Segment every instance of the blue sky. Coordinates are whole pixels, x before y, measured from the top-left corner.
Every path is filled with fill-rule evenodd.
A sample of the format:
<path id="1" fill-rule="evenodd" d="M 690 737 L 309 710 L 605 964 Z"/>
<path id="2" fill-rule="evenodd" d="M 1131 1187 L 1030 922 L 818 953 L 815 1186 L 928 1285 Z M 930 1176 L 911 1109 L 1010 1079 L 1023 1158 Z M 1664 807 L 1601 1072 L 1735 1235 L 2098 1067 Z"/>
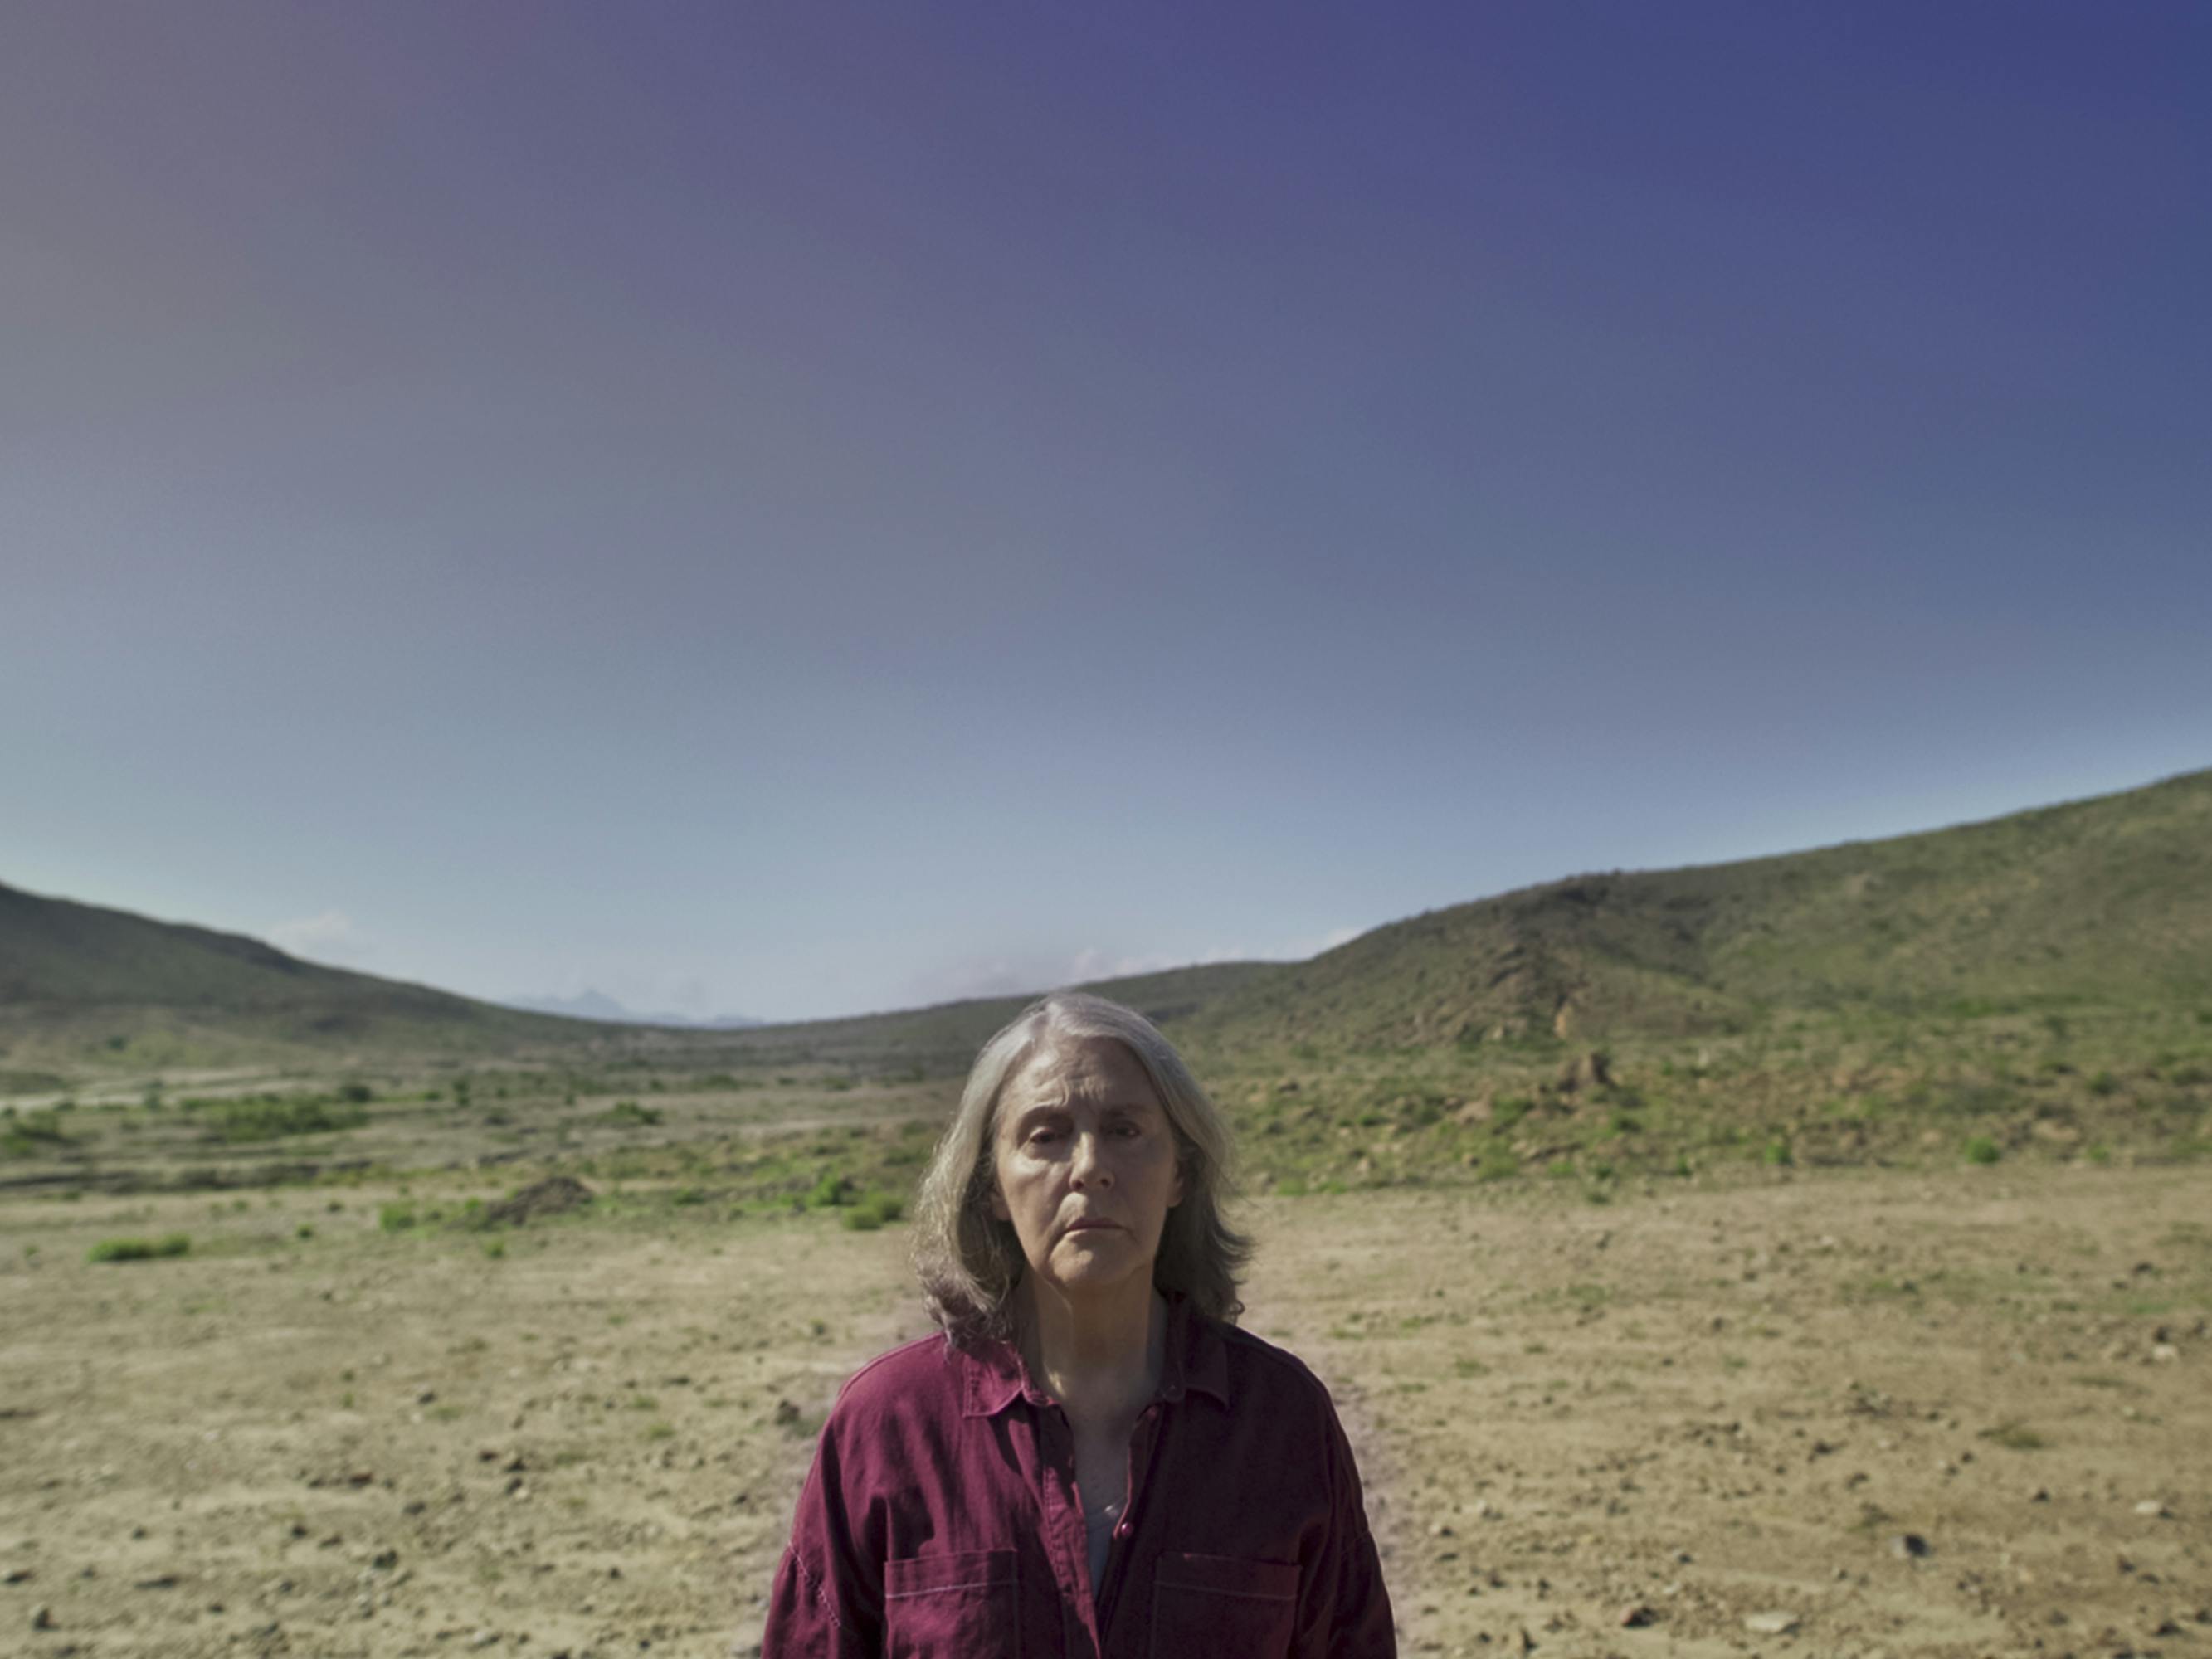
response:
<path id="1" fill-rule="evenodd" d="M 9 7 L 0 33 L 0 882 L 269 936 L 317 957 L 491 996 L 605 990 L 634 1007 L 795 1018 L 1227 955 L 1301 956 L 1383 921 L 1578 870 L 1695 863 L 1953 823 L 2212 765 L 2212 14 L 2192 5 L 1270 7 L 169 5 Z"/>

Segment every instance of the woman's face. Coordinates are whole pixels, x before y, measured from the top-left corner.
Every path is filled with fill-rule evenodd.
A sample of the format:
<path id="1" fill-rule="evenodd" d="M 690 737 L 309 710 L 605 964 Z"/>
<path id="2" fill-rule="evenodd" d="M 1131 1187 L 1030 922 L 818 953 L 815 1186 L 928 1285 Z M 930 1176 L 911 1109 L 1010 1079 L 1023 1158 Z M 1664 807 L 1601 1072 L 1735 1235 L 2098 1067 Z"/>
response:
<path id="1" fill-rule="evenodd" d="M 1148 1286 L 1167 1212 L 1182 1200 L 1182 1183 L 1176 1138 L 1148 1077 L 1130 1050 L 1113 1039 L 1054 1037 L 1038 1048 L 1002 1090 L 994 1132 L 994 1214 L 1012 1224 L 1032 1273 L 1073 1299 L 1123 1289 L 1133 1276 Z"/>

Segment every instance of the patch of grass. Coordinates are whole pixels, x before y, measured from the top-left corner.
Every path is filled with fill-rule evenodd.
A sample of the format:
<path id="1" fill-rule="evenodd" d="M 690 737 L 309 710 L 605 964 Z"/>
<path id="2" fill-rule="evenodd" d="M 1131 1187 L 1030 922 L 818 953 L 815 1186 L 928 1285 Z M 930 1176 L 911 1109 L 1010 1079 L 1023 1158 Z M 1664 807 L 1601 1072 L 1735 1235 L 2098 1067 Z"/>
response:
<path id="1" fill-rule="evenodd" d="M 98 1242 L 88 1249 L 88 1259 L 93 1262 L 117 1262 L 180 1257 L 191 1252 L 190 1237 L 182 1234 L 170 1234 L 157 1239 L 135 1238 L 115 1238 Z"/>
<path id="2" fill-rule="evenodd" d="M 1477 1177 L 1483 1182 L 1502 1181 L 1518 1176 L 1520 1170 L 1520 1158 L 1509 1146 L 1494 1141 L 1482 1149 L 1476 1168 Z"/>
<path id="3" fill-rule="evenodd" d="M 1534 1109 L 1534 1100 L 1527 1095 L 1512 1095 L 1499 1097 L 1493 1102 L 1491 1123 L 1494 1131 L 1503 1132 L 1514 1127 Z"/>
<path id="4" fill-rule="evenodd" d="M 0 1156 L 25 1157 L 65 1145 L 70 1140 L 58 1113 L 52 1109 L 30 1111 L 7 1120 L 5 1132 L 0 1133 Z"/>
<path id="5" fill-rule="evenodd" d="M 1991 1137 L 1985 1135 L 1971 1136 L 1964 1144 L 1963 1155 L 1968 1164 L 1981 1165 L 1990 1165 L 1998 1162 L 2001 1155 L 1998 1146 Z"/>
<path id="6" fill-rule="evenodd" d="M 2016 1419 L 1980 1431 L 1978 1437 L 2009 1449 L 2023 1451 L 2044 1449 L 2049 1443 L 2044 1436 Z"/>
<path id="7" fill-rule="evenodd" d="M 663 1115 L 659 1109 L 642 1106 L 635 1100 L 618 1100 L 612 1107 L 600 1115 L 599 1121 L 615 1127 L 633 1128 L 657 1126 L 661 1122 Z"/>
<path id="8" fill-rule="evenodd" d="M 378 1224 L 380 1230 L 389 1233 L 401 1232 L 416 1226 L 418 1221 L 417 1211 L 412 1200 L 398 1200 L 380 1205 L 378 1214 Z"/>

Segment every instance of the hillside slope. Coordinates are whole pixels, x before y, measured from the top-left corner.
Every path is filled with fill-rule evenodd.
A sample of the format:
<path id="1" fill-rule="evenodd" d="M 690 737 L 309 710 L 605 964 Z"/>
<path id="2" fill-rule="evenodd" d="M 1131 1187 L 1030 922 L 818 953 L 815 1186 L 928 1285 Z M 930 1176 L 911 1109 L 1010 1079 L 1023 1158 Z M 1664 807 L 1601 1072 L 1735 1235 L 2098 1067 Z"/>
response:
<path id="1" fill-rule="evenodd" d="M 198 1058 L 259 1047 L 404 1044 L 477 1049 L 529 1042 L 558 1042 L 596 1029 L 576 1022 L 505 1009 L 441 991 L 303 962 L 254 939 L 37 895 L 0 884 L 0 1036 L 18 1060 L 64 1058 L 92 1047 L 131 1059 Z"/>
<path id="2" fill-rule="evenodd" d="M 1192 1021 L 1191 1034 L 1231 1047 L 1294 1042 L 1411 1045 L 1476 1042 L 1527 1036 L 1681 1035 L 1742 1029 L 1775 1009 L 1865 1009 L 1905 1016 L 1995 1006 L 2196 1002 L 2212 1006 L 2212 770 L 2120 793 L 1936 831 L 1746 861 L 1674 871 L 1584 875 L 1419 915 L 1379 929 L 1226 997 Z"/>
<path id="3" fill-rule="evenodd" d="M 524 1012 L 418 986 L 303 962 L 254 939 L 33 894 L 0 884 L 0 1067 L 22 1068 L 106 1058 L 130 1064 L 226 1063 L 244 1059 L 306 1059 L 335 1051 L 528 1055 L 589 1054 L 714 1066 L 815 1061 L 936 1071 L 965 1066 L 982 1042 L 1030 1000 L 1032 993 L 837 1019 L 729 1029 L 627 1025 Z M 1261 977 L 1281 971 L 1282 964 L 1223 962 L 1110 981 L 1088 987 L 1170 1024 Z"/>

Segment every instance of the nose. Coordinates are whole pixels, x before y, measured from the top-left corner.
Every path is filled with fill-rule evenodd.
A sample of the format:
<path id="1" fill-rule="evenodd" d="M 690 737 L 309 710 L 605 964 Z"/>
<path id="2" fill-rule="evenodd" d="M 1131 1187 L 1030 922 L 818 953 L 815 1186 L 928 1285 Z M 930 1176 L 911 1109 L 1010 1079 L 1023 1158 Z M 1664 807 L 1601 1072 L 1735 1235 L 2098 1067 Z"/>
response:
<path id="1" fill-rule="evenodd" d="M 1102 1137 L 1087 1132 L 1077 1134 L 1072 1152 L 1070 1183 L 1077 1191 L 1111 1186 L 1112 1176 L 1102 1155 Z"/>

